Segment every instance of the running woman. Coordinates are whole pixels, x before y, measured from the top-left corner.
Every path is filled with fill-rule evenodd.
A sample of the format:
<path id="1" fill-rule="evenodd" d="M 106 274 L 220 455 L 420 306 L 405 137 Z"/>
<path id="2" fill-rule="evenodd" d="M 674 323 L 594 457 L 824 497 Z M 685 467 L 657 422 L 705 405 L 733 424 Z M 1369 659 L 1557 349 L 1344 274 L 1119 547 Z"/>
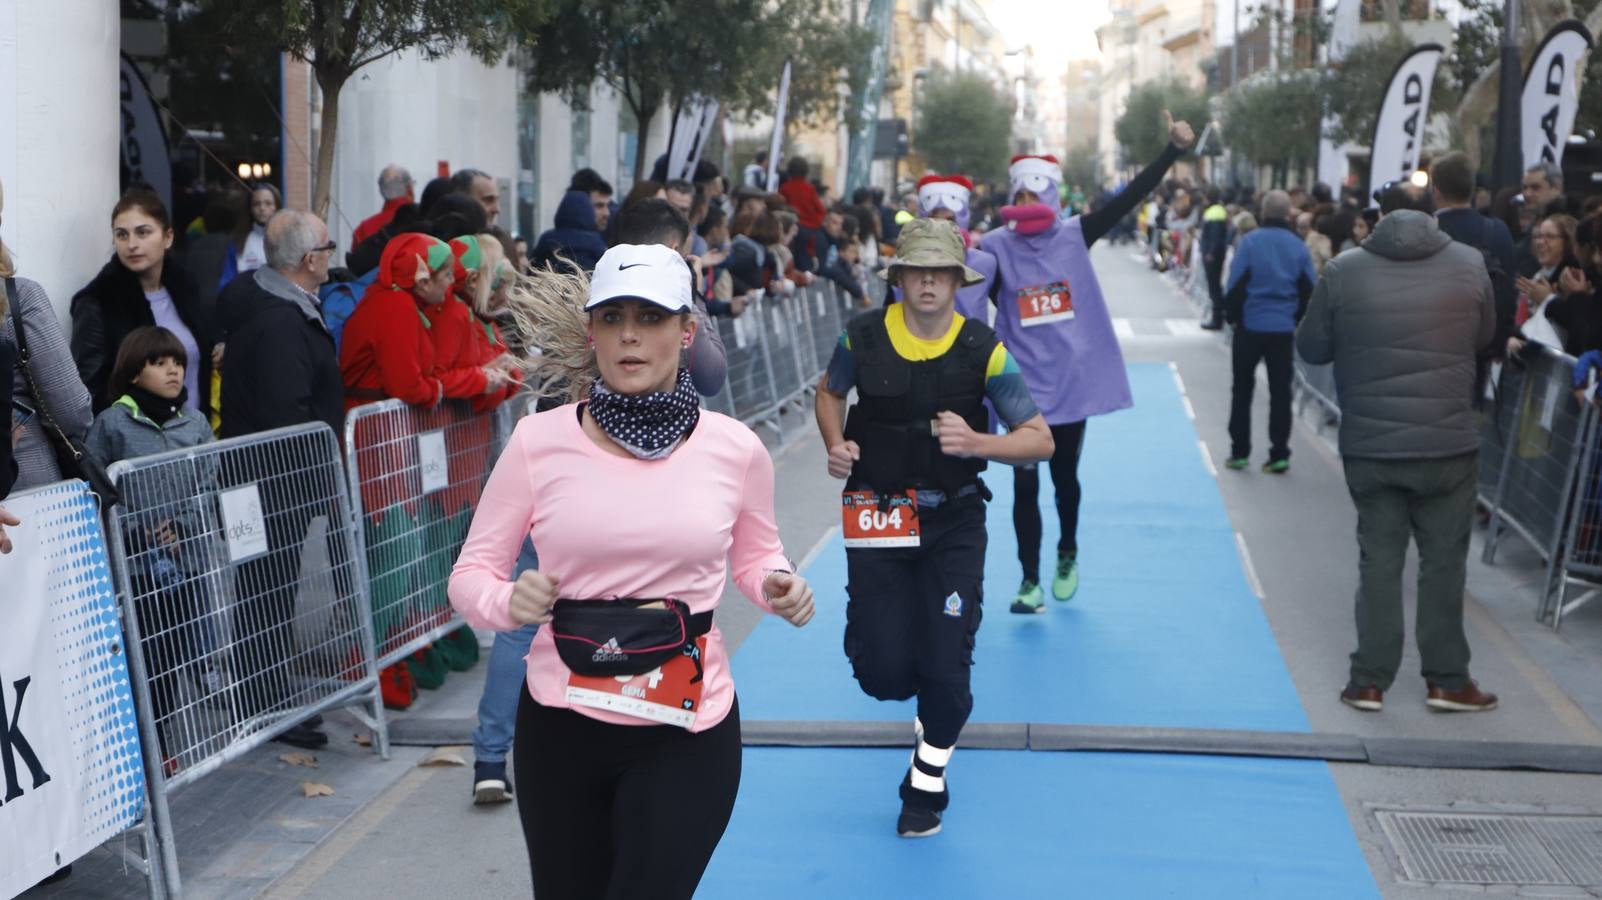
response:
<path id="1" fill-rule="evenodd" d="M 1063 173 L 1055 156 L 1016 156 L 1009 170 L 1012 205 L 1001 212 L 1009 226 L 986 234 L 981 247 L 995 255 L 999 264 L 990 295 L 997 307 L 995 329 L 1017 361 L 1032 397 L 1038 402 L 1056 443 L 1050 463 L 1061 532 L 1051 594 L 1059 601 L 1071 600 L 1079 587 L 1077 528 L 1081 491 L 1077 473 L 1088 418 L 1130 407 L 1132 402 L 1124 364 L 1111 319 L 1089 258 L 1089 248 L 1141 202 L 1160 182 L 1164 174 L 1195 139 L 1189 123 L 1174 122 L 1166 109 L 1163 114 L 1171 144 L 1119 194 L 1096 211 L 1061 219 L 1059 191 Z M 1013 519 L 1024 580 L 1010 609 L 1015 613 L 1044 613 L 1040 574 L 1041 517 L 1038 504 L 1039 472 L 1033 465 L 1015 467 Z"/>
<path id="2" fill-rule="evenodd" d="M 592 283 L 580 275 L 542 274 L 520 281 L 510 298 L 520 337 L 538 338 L 544 355 L 526 363 L 527 381 L 539 395 L 560 384 L 580 400 L 522 419 L 491 474 L 448 588 L 453 604 L 473 626 L 509 631 L 527 624 L 541 625 L 527 656 L 527 687 L 520 697 L 513 754 L 518 804 L 537 898 L 691 898 L 732 813 L 741 774 L 739 711 L 726 651 L 711 617 L 730 573 L 751 601 L 800 627 L 813 616 L 812 591 L 783 553 L 775 523 L 773 463 L 760 440 L 739 421 L 699 408 L 698 396 L 679 359 L 695 338 L 690 269 L 676 250 L 659 244 L 611 247 L 599 260 Z M 539 548 L 539 567 L 507 578 L 526 538 Z"/>
<path id="3" fill-rule="evenodd" d="M 1050 457 L 1051 435 L 1009 354 L 988 325 L 955 312 L 957 288 L 982 282 L 983 276 L 964 264 L 966 248 L 955 224 L 919 218 L 904 225 L 889 276 L 902 289 L 902 301 L 856 316 L 840 340 L 816 395 L 816 417 L 828 454 L 828 473 L 847 480 L 841 502 L 849 571 L 845 651 L 864 693 L 884 701 L 917 698 L 916 749 L 900 791 L 902 807 L 896 830 L 905 838 L 937 834 L 949 799 L 944 773 L 974 703 L 969 684 L 975 637 L 980 622 L 986 534 L 984 501 L 989 495 L 979 477 L 988 460 L 1017 465 Z M 987 434 L 986 398 L 1011 431 L 1005 435 Z M 846 397 L 854 387 L 860 399 L 846 418 Z"/>

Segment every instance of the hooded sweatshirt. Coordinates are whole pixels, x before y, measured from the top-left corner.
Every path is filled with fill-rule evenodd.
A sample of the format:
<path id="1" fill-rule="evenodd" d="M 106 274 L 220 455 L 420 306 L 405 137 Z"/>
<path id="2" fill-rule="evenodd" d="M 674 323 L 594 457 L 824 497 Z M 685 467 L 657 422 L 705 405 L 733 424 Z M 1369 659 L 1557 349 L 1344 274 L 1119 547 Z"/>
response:
<path id="1" fill-rule="evenodd" d="M 608 247 L 597 226 L 593 207 L 589 194 L 583 191 L 567 191 L 558 207 L 554 221 L 555 227 L 541 234 L 531 254 L 531 262 L 537 269 L 550 265 L 560 271 L 567 271 L 570 267 L 558 261 L 558 253 L 586 272 L 592 271 Z"/>
<path id="2" fill-rule="evenodd" d="M 1296 335 L 1296 346 L 1303 359 L 1312 364 L 1333 363 L 1341 412 L 1340 449 L 1343 456 L 1383 459 L 1446 458 L 1478 451 L 1481 421 L 1474 407 L 1477 356 L 1494 338 L 1495 310 L 1492 288 L 1479 250 L 1447 237 L 1428 214 L 1404 209 L 1384 216 L 1362 246 L 1341 253 L 1327 264 Z"/>

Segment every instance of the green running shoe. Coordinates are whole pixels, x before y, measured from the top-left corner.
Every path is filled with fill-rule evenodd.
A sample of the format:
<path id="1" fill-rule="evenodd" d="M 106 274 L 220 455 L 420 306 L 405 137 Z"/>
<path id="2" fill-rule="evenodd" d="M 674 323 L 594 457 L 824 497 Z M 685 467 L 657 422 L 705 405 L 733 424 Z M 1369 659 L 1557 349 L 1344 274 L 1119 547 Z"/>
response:
<path id="1" fill-rule="evenodd" d="M 1043 591 L 1037 582 L 1025 579 L 1022 584 L 1018 594 L 1011 606 L 1011 612 L 1019 614 L 1036 614 L 1044 612 Z"/>
<path id="2" fill-rule="evenodd" d="M 1233 470 L 1246 470 L 1249 466 L 1249 459 L 1245 457 L 1234 457 L 1226 460 L 1225 464 L 1226 468 Z"/>
<path id="3" fill-rule="evenodd" d="M 1262 466 L 1262 472 L 1272 474 L 1284 474 L 1288 472 L 1290 464 L 1288 459 L 1279 459 L 1277 460 L 1271 460 Z"/>
<path id="4" fill-rule="evenodd" d="M 1065 602 L 1072 599 L 1076 594 L 1079 584 L 1079 575 L 1077 569 L 1077 560 L 1073 557 L 1059 557 L 1055 574 L 1052 585 L 1053 598 L 1060 602 Z"/>

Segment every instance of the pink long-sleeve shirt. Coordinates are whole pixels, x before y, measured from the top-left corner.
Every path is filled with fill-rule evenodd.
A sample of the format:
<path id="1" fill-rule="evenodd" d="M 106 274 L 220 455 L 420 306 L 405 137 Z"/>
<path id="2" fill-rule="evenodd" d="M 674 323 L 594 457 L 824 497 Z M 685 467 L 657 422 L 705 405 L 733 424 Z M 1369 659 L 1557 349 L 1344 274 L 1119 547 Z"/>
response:
<path id="1" fill-rule="evenodd" d="M 757 436 L 737 420 L 704 410 L 693 433 L 665 460 L 647 461 L 613 455 L 596 445 L 580 426 L 577 406 L 571 404 L 522 419 L 492 471 L 449 583 L 449 600 L 471 625 L 503 631 L 520 627 L 508 612 L 513 584 L 508 578 L 526 536 L 538 550 L 541 572 L 558 578 L 561 598 L 676 597 L 698 614 L 716 608 L 731 568 L 740 590 L 757 606 L 772 611 L 760 588 L 767 572 L 792 569 L 780 543 L 774 515 L 774 473 L 771 458 Z M 733 705 L 734 687 L 719 629 L 707 635 L 702 704 L 689 731 L 703 731 L 721 722 Z M 570 708 L 565 698 L 570 671 L 560 660 L 549 628 L 541 628 L 527 657 L 527 685 L 533 699 L 547 707 Z M 596 720 L 627 725 L 656 724 L 633 716 L 589 707 L 570 707 Z"/>

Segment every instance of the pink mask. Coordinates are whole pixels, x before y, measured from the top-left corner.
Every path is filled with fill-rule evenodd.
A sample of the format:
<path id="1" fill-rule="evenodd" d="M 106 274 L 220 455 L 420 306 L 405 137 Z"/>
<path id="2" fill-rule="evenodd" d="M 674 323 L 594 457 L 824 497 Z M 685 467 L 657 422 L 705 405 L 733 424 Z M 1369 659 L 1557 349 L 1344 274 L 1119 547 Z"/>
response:
<path id="1" fill-rule="evenodd" d="M 1014 206 L 1004 206 L 1001 210 L 1001 218 L 1011 228 L 1021 234 L 1028 235 L 1038 234 L 1048 230 L 1056 220 L 1056 211 L 1044 203 L 1037 202 L 1029 204 Z"/>

